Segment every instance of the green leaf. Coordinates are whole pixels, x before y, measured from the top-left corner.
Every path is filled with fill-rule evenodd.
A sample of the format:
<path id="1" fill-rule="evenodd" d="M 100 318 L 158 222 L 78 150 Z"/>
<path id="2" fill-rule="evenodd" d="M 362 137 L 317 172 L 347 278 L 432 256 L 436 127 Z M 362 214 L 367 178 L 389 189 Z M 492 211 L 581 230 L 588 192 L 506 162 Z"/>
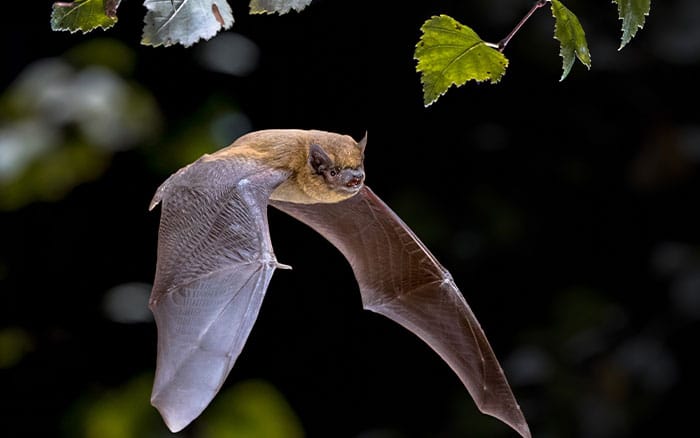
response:
<path id="1" fill-rule="evenodd" d="M 144 5 L 147 9 L 141 44 L 155 46 L 168 46 L 179 43 L 188 48 L 201 39 L 209 39 L 221 30 L 230 28 L 234 21 L 231 9 L 226 0 L 145 0 Z"/>
<path id="2" fill-rule="evenodd" d="M 251 14 L 270 14 L 274 13 L 283 14 L 287 13 L 292 10 L 300 11 L 309 5 L 312 0 L 251 0 L 249 7 Z"/>
<path id="3" fill-rule="evenodd" d="M 617 4 L 619 19 L 622 20 L 622 30 L 623 34 L 621 38 L 621 44 L 617 50 L 621 50 L 636 34 L 638 30 L 644 27 L 646 16 L 649 16 L 651 0 L 612 0 Z"/>
<path id="4" fill-rule="evenodd" d="M 560 54 L 563 59 L 563 73 L 559 81 L 563 81 L 569 73 L 572 67 L 576 56 L 589 70 L 591 65 L 591 57 L 588 49 L 584 31 L 577 17 L 558 0 L 551 0 L 551 7 L 552 13 L 555 19 L 555 39 L 559 40 L 560 44 Z"/>
<path id="5" fill-rule="evenodd" d="M 72 2 L 54 2 L 51 17 L 51 26 L 53 31 L 69 31 L 72 33 L 79 31 L 86 33 L 91 31 L 98 27 L 103 29 L 107 29 L 111 27 L 117 22 L 116 11 L 119 2 L 107 0 L 110 4 L 110 15 L 106 10 L 105 0 L 76 0 Z"/>
<path id="6" fill-rule="evenodd" d="M 424 23 L 421 29 L 423 33 L 416 47 L 414 58 L 418 61 L 416 69 L 421 75 L 421 81 L 423 85 L 424 105 L 427 107 L 433 103 L 453 85 L 461 86 L 471 79 L 480 82 L 488 80 L 492 83 L 497 83 L 502 77 L 508 64 L 507 58 L 490 44 L 485 42 L 470 28 L 445 15 L 432 17 Z"/>

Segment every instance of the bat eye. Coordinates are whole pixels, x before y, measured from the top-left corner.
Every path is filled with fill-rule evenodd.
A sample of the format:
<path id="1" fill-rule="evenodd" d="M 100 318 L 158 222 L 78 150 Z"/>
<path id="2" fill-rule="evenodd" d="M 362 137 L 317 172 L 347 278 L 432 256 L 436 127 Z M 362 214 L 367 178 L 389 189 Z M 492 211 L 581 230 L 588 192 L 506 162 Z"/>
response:
<path id="1" fill-rule="evenodd" d="M 333 168 L 330 172 L 330 174 L 333 178 L 334 177 L 337 175 L 337 171 L 334 169 Z"/>

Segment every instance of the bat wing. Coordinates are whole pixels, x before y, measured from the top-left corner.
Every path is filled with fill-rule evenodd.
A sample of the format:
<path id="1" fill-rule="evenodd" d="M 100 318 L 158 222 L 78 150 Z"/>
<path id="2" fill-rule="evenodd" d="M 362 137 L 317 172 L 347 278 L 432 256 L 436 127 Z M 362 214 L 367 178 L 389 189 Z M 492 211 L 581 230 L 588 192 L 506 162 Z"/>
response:
<path id="1" fill-rule="evenodd" d="M 338 248 L 349 261 L 359 284 L 364 308 L 384 315 L 400 324 L 421 338 L 441 356 L 457 374 L 468 390 L 480 411 L 498 418 L 526 438 L 531 436 L 528 426 L 486 337 L 469 306 L 449 274 L 400 218 L 366 186 L 356 196 L 336 204 L 315 204 L 305 205 L 271 201 L 272 205 L 312 227 Z"/>
<path id="2" fill-rule="evenodd" d="M 169 177 L 156 193 L 151 208 L 162 201 L 156 274 L 149 305 L 154 315 L 158 332 L 157 366 L 151 402 L 160 412 L 169 429 L 175 432 L 181 430 L 200 414 L 218 392 L 240 352 L 252 328 L 274 269 L 280 266 L 274 256 L 270 242 L 266 210 L 270 193 L 289 176 L 282 171 L 266 169 L 240 160 L 200 160 Z"/>

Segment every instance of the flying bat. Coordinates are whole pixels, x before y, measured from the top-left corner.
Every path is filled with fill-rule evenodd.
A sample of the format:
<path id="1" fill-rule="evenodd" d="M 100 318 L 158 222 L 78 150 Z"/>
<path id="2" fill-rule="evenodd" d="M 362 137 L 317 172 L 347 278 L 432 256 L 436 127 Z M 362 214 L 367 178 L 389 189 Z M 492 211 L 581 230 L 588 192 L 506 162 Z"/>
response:
<path id="1" fill-rule="evenodd" d="M 162 203 L 155 278 L 149 304 L 157 325 L 157 364 L 151 400 L 172 432 L 178 432 L 199 416 L 219 391 L 241 351 L 257 317 L 272 274 L 278 268 L 290 268 L 276 260 L 270 238 L 267 215 L 268 204 L 307 224 L 336 246 L 349 261 L 359 286 L 363 307 L 396 321 L 427 343 L 450 366 L 468 390 L 480 411 L 498 418 L 526 438 L 531 436 L 525 419 L 481 326 L 449 273 L 402 220 L 365 184 L 364 155 L 367 137 L 357 142 L 350 136 L 315 130 L 264 130 L 246 134 L 224 149 L 205 155 L 171 175 L 156 191 L 150 209 Z"/>

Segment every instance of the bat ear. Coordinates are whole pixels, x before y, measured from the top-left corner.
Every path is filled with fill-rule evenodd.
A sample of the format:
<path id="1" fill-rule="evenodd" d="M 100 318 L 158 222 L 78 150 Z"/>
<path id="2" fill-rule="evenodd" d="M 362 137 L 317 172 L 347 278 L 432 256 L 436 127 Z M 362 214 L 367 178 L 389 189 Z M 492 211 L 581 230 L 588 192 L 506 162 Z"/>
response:
<path id="1" fill-rule="evenodd" d="M 321 173 L 328 168 L 332 166 L 332 160 L 328 156 L 320 145 L 314 143 L 310 145 L 309 158 L 309 163 L 316 173 Z"/>
<path id="2" fill-rule="evenodd" d="M 365 131 L 365 135 L 363 137 L 357 144 L 363 154 L 365 149 L 367 141 L 367 131 Z"/>

